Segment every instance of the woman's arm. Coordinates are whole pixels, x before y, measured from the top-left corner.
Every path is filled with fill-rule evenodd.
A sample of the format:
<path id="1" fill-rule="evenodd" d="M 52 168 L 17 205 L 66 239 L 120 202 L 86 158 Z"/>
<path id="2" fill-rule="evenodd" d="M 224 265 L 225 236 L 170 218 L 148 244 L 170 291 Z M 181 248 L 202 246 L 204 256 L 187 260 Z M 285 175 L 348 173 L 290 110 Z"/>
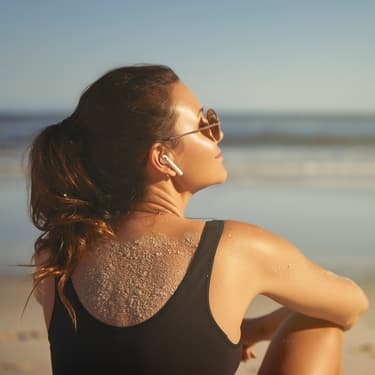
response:
<path id="1" fill-rule="evenodd" d="M 235 247 L 245 270 L 251 296 L 262 294 L 267 296 L 294 311 L 313 317 L 333 322 L 346 330 L 350 328 L 368 307 L 368 299 L 360 287 L 350 279 L 339 276 L 319 266 L 305 257 L 294 245 L 285 239 L 273 233 L 254 225 L 238 222 L 230 222 L 228 225 L 233 238 L 237 239 L 238 243 Z"/>
<path id="2" fill-rule="evenodd" d="M 241 335 L 244 341 L 245 342 L 254 344 L 261 341 L 270 340 L 273 334 L 281 323 L 291 312 L 288 308 L 282 307 L 268 314 L 259 317 L 253 318 L 247 318 L 243 319 L 241 326 Z"/>
<path id="3" fill-rule="evenodd" d="M 243 319 L 241 326 L 241 335 L 243 343 L 242 361 L 245 362 L 251 358 L 256 358 L 256 354 L 254 350 L 254 345 L 259 342 L 266 340 L 270 340 L 272 336 L 281 323 L 288 317 L 291 312 L 285 306 L 268 314 L 255 318 L 247 318 Z"/>

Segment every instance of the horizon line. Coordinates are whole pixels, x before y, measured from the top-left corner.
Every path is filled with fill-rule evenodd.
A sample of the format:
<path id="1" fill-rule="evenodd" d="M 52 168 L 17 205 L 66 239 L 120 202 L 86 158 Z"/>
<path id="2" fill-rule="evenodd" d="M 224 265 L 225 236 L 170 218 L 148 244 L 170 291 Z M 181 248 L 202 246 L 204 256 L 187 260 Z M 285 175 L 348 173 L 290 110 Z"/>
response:
<path id="1" fill-rule="evenodd" d="M 216 107 L 215 111 L 220 112 L 224 115 L 243 115 L 247 114 L 272 115 L 326 115 L 330 116 L 334 115 L 349 116 L 362 116 L 375 117 L 375 109 L 343 109 L 331 108 L 333 109 L 321 108 L 295 108 L 297 109 L 289 108 L 284 109 L 276 108 L 271 108 L 267 109 L 263 108 L 224 108 Z M 0 115 L 8 115 L 12 116 L 23 115 L 62 115 L 72 113 L 72 109 L 60 108 L 20 108 L 0 108 Z"/>

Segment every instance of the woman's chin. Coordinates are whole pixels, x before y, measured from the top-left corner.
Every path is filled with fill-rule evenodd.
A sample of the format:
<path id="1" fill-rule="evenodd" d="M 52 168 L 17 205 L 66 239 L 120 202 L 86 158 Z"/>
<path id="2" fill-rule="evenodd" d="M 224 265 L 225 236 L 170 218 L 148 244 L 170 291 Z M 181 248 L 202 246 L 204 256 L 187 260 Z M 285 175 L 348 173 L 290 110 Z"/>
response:
<path id="1" fill-rule="evenodd" d="M 215 180 L 215 182 L 211 184 L 214 185 L 221 184 L 225 182 L 226 182 L 228 175 L 227 171 L 224 168 L 222 172 L 218 178 L 216 182 Z"/>
<path id="2" fill-rule="evenodd" d="M 226 182 L 227 178 L 228 178 L 228 174 L 227 170 L 223 167 L 222 178 L 220 182 L 218 183 L 222 183 Z"/>

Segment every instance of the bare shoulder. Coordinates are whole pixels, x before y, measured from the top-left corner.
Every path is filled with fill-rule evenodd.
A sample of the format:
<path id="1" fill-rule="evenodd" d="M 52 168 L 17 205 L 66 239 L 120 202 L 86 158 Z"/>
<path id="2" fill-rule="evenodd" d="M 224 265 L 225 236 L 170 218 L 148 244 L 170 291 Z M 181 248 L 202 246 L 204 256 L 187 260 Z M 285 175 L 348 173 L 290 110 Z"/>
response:
<path id="1" fill-rule="evenodd" d="M 224 225 L 223 238 L 231 242 L 232 246 L 238 247 L 246 251 L 251 251 L 251 249 L 263 250 L 270 249 L 275 246 L 283 244 L 285 245 L 288 241 L 282 237 L 256 224 L 232 220 L 226 220 Z"/>
<path id="2" fill-rule="evenodd" d="M 238 265 L 238 271 L 244 273 L 244 275 L 251 275 L 251 279 L 253 284 L 257 275 L 263 276 L 265 272 L 271 270 L 276 263 L 282 264 L 291 256 L 295 259 L 303 256 L 293 244 L 283 237 L 258 225 L 239 221 L 227 220 L 224 224 L 224 228 L 221 242 L 225 252 L 230 258 L 235 260 Z"/>
<path id="3" fill-rule="evenodd" d="M 255 234 L 259 233 L 268 232 L 264 228 L 258 225 L 241 221 L 233 220 L 225 220 L 225 230 L 228 231 L 232 231 L 234 232 L 238 235 L 248 236 L 250 234 Z"/>

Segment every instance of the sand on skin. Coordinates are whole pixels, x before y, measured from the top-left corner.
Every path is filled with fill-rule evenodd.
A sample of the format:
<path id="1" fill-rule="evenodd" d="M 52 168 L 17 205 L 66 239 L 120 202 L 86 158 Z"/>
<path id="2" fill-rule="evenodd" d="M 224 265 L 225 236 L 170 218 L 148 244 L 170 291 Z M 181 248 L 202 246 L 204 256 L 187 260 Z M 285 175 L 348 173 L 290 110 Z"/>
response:
<path id="1" fill-rule="evenodd" d="M 30 289 L 31 282 L 29 276 L 0 278 L 0 374 L 7 375 L 33 374 L 44 375 L 51 374 L 49 351 L 49 346 L 41 308 L 32 297 L 23 317 L 21 318 L 22 309 Z M 375 374 L 375 316 L 371 306 L 369 311 L 362 317 L 352 330 L 345 333 L 344 350 L 344 374 L 353 374 L 370 375 Z M 236 375 L 255 374 L 258 369 L 268 344 L 266 341 L 256 346 L 257 358 L 240 364 Z M 246 316 L 257 316 L 277 308 L 278 304 L 264 297 L 260 296 L 252 303 L 247 312 Z M 370 307 L 375 296 L 375 282 L 369 282 L 363 285 L 370 299 Z"/>

